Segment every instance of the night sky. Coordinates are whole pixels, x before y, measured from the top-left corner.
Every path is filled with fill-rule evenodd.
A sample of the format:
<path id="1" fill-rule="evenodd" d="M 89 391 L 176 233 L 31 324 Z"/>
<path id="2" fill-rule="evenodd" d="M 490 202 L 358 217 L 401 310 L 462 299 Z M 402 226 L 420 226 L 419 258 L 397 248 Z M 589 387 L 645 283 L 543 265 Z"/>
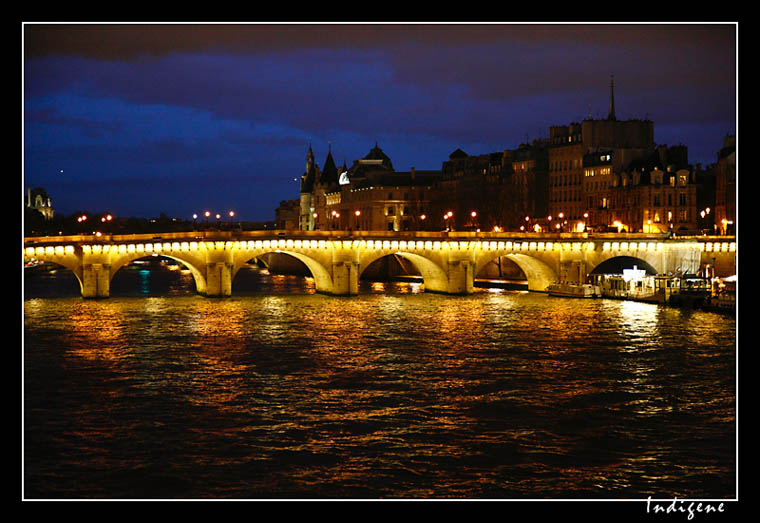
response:
<path id="1" fill-rule="evenodd" d="M 280 200 L 297 199 L 309 143 L 321 167 L 330 148 L 338 166 L 365 156 L 377 141 L 398 171 L 437 169 L 457 147 L 473 155 L 513 149 L 531 139 L 548 137 L 549 126 L 608 116 L 610 75 L 614 75 L 617 119 L 651 119 L 657 144 L 687 144 L 690 163 L 714 164 L 725 135 L 736 133 L 737 24 L 469 24 L 222 24 L 137 24 L 23 24 L 23 187 L 45 187 L 58 214 L 108 211 L 120 216 L 191 218 L 193 213 L 235 211 L 237 220 L 272 220 Z"/>

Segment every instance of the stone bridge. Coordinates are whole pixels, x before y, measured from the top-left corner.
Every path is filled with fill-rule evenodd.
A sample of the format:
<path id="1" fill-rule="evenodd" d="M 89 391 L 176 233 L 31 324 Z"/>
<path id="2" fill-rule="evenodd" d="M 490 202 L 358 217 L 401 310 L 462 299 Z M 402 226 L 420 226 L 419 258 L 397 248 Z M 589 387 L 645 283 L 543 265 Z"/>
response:
<path id="1" fill-rule="evenodd" d="M 736 274 L 736 241 L 734 237 L 669 237 L 655 234 L 526 233 L 327 231 L 195 231 L 154 235 L 122 235 L 50 237 L 25 238 L 23 253 L 25 259 L 34 258 L 66 267 L 76 275 L 84 298 L 107 297 L 110 293 L 110 282 L 118 270 L 135 260 L 156 254 L 176 260 L 192 271 L 198 293 L 207 296 L 231 296 L 234 276 L 245 263 L 268 253 L 285 253 L 302 261 L 311 272 L 318 292 L 339 295 L 357 295 L 360 275 L 375 259 L 394 254 L 406 258 L 418 269 L 423 278 L 426 291 L 454 294 L 472 294 L 475 276 L 490 262 L 503 256 L 513 261 L 526 275 L 529 290 L 542 292 L 554 281 L 585 281 L 588 274 L 605 261 L 622 256 L 635 258 L 649 265 L 659 274 L 697 272 L 704 263 L 719 268 L 720 275 Z"/>

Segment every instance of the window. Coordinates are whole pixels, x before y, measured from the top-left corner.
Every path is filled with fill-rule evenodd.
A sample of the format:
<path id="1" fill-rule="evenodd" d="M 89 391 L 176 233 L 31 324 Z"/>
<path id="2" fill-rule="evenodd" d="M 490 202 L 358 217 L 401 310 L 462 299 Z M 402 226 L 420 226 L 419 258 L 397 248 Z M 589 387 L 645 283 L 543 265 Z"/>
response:
<path id="1" fill-rule="evenodd" d="M 390 216 L 394 216 L 395 214 L 395 209 L 393 206 L 389 206 L 387 209 L 387 215 Z"/>
<path id="2" fill-rule="evenodd" d="M 679 203 L 681 206 L 685 206 L 687 203 L 687 196 L 685 193 L 681 193 L 680 195 L 679 193 Z"/>

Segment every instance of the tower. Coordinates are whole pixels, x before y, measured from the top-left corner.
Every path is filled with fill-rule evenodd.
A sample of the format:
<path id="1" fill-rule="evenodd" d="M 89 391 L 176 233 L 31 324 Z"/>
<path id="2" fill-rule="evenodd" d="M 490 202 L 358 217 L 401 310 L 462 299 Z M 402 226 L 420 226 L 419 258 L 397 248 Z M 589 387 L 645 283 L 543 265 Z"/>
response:
<path id="1" fill-rule="evenodd" d="M 614 75 L 611 75 L 610 92 L 610 100 L 608 120 L 616 120 L 615 114 L 614 97 Z"/>
<path id="2" fill-rule="evenodd" d="M 314 188 L 314 184 L 318 177 L 318 170 L 314 162 L 314 156 L 310 143 L 306 158 L 306 170 L 301 179 L 300 198 L 299 221 L 299 229 L 304 230 L 314 230 L 314 220 L 313 216 L 314 208 L 312 195 Z"/>

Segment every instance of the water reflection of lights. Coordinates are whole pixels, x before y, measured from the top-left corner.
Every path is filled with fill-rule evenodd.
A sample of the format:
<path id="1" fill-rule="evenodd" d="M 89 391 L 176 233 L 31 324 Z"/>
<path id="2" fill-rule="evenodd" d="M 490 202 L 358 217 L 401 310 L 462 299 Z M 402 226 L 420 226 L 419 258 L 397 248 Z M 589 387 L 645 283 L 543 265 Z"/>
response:
<path id="1" fill-rule="evenodd" d="M 115 363 L 133 356 L 126 334 L 128 327 L 125 321 L 125 312 L 118 302 L 114 301 L 107 302 L 83 302 L 74 307 L 69 317 L 72 327 L 72 332 L 69 338 L 70 344 L 69 354 L 85 359 L 104 361 Z"/>
<path id="2" fill-rule="evenodd" d="M 375 281 L 360 281 L 360 292 L 365 290 L 371 293 L 406 294 L 419 294 L 425 291 L 424 283 L 420 281 L 393 281 L 389 282 Z"/>

